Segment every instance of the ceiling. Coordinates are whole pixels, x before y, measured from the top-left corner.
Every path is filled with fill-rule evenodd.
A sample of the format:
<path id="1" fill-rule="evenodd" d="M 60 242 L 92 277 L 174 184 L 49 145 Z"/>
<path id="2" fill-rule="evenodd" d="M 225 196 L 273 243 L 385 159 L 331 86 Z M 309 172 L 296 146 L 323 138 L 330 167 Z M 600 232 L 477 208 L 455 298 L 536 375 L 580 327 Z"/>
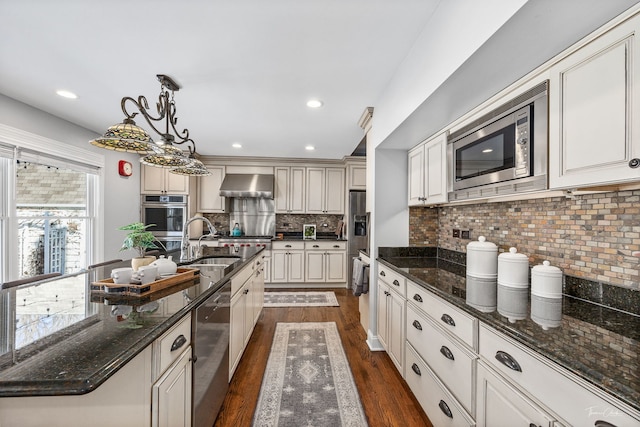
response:
<path id="1" fill-rule="evenodd" d="M 365 108 L 374 104 L 441 0 L 184 0 L 179 2 L 168 0 L 32 0 L 26 1 L 0 0 L 0 14 L 3 18 L 0 34 L 0 93 L 101 134 L 110 126 L 124 119 L 119 105 L 122 97 L 145 95 L 154 111 L 160 90 L 156 74 L 167 74 L 183 87 L 175 94 L 179 129 L 188 128 L 201 155 L 221 155 L 334 158 L 350 155 L 362 139 L 363 132 L 357 123 Z M 56 96 L 57 89 L 66 89 L 79 95 L 75 101 Z M 320 99 L 325 104 L 316 110 L 305 106 L 310 98 Z M 136 123 L 151 132 L 142 118 Z M 308 144 L 316 147 L 313 153 L 304 149 Z M 235 142 L 242 144 L 242 149 L 231 148 Z"/>
<path id="2" fill-rule="evenodd" d="M 124 96 L 146 96 L 153 111 L 161 89 L 156 74 L 167 74 L 182 87 L 175 95 L 179 129 L 188 128 L 200 155 L 339 159 L 353 153 L 362 154 L 363 131 L 357 124 L 366 107 L 376 107 L 417 40 L 426 28 L 435 28 L 444 21 L 456 23 L 458 37 L 475 38 L 464 23 L 482 16 L 470 16 L 466 0 L 165 0 L 0 0 L 0 93 L 100 134 L 124 118 L 119 103 Z M 529 0 L 494 34 L 431 93 L 424 93 L 424 101 L 385 140 L 386 146 L 406 150 L 460 116 L 630 6 L 638 0 Z M 488 18 L 505 0 L 483 0 L 482 11 Z M 67 100 L 55 94 L 59 88 L 75 92 L 79 99 Z M 311 98 L 323 100 L 323 107 L 311 110 L 304 104 Z M 443 62 L 448 51 L 428 60 L 435 64 Z M 138 124 L 150 131 L 143 119 L 137 119 Z M 232 143 L 241 143 L 242 149 L 232 148 Z M 307 145 L 315 146 L 315 151 L 304 150 Z"/>

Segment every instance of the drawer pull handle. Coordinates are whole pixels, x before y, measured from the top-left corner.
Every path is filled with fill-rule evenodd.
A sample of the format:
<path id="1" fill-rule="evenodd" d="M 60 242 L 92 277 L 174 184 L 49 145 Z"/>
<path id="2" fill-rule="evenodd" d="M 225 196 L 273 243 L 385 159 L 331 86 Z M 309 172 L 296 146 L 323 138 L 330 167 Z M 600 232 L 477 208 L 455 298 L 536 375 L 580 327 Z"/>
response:
<path id="1" fill-rule="evenodd" d="M 398 280 L 394 280 L 393 283 L 394 285 L 399 287 L 400 285 L 399 281 Z"/>
<path id="2" fill-rule="evenodd" d="M 606 421 L 601 420 L 597 420 L 594 425 L 596 427 L 617 427 L 617 426 Z"/>
<path id="3" fill-rule="evenodd" d="M 172 352 L 178 349 L 184 345 L 187 341 L 187 340 L 184 335 L 181 334 L 181 335 L 176 338 L 172 344 L 170 351 Z"/>
<path id="4" fill-rule="evenodd" d="M 446 403 L 442 400 L 441 399 L 438 405 L 439 407 L 446 416 L 450 418 L 453 418 L 453 415 L 450 409 Z"/>
<path id="5" fill-rule="evenodd" d="M 313 248 L 319 248 L 319 245 L 313 245 Z"/>
<path id="6" fill-rule="evenodd" d="M 421 372 L 420 369 L 417 364 L 413 363 L 411 369 L 419 376 L 421 376 Z"/>
<path id="7" fill-rule="evenodd" d="M 284 248 L 291 248 L 292 246 L 288 244 L 284 246 L 286 247 Z"/>
<path id="8" fill-rule="evenodd" d="M 414 300 L 419 302 L 423 302 L 423 301 L 422 297 L 418 294 L 415 294 L 413 297 Z"/>
<path id="9" fill-rule="evenodd" d="M 440 353 L 446 357 L 448 359 L 453 361 L 455 359 L 453 354 L 448 347 L 444 346 L 442 346 L 440 350 Z"/>
<path id="10" fill-rule="evenodd" d="M 515 371 L 522 372 L 522 370 L 519 364 L 512 356 L 505 352 L 501 351 L 497 351 L 495 358 L 504 365 L 510 369 Z"/>
<path id="11" fill-rule="evenodd" d="M 529 427 L 541 427 L 533 423 L 531 423 L 530 422 Z"/>
<path id="12" fill-rule="evenodd" d="M 246 294 L 250 293 L 249 292 L 249 289 L 245 289 L 243 293 Z"/>
<path id="13" fill-rule="evenodd" d="M 334 248 L 340 248 L 340 245 L 333 245 Z"/>
<path id="14" fill-rule="evenodd" d="M 455 327 L 455 322 L 451 316 L 445 313 L 441 316 L 441 320 L 445 323 L 451 326 Z"/>
<path id="15" fill-rule="evenodd" d="M 380 271 L 380 275 L 384 277 L 385 276 L 386 276 L 385 272 L 384 271 Z"/>
<path id="16" fill-rule="evenodd" d="M 423 329 L 419 321 L 418 320 L 414 320 L 412 324 L 416 329 L 422 331 Z"/>

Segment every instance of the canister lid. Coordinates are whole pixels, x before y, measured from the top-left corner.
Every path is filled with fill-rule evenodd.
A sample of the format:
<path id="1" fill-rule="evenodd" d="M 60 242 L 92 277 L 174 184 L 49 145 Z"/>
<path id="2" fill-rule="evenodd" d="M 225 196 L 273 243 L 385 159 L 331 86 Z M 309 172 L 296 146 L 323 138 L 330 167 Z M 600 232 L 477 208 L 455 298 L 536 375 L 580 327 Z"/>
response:
<path id="1" fill-rule="evenodd" d="M 479 236 L 477 241 L 475 241 L 468 243 L 467 247 L 468 249 L 484 251 L 496 251 L 497 253 L 497 247 L 494 243 L 490 242 L 487 242 L 485 236 Z"/>
<path id="2" fill-rule="evenodd" d="M 554 277 L 562 277 L 562 271 L 559 267 L 551 266 L 549 261 L 545 260 L 542 265 L 537 265 L 532 268 L 532 275 L 540 275 Z"/>
<path id="3" fill-rule="evenodd" d="M 499 256 L 500 261 L 501 260 L 510 261 L 515 261 L 522 262 L 526 261 L 528 264 L 528 256 L 524 254 L 520 253 L 517 253 L 517 249 L 515 247 L 511 247 L 508 252 L 501 253 Z"/>

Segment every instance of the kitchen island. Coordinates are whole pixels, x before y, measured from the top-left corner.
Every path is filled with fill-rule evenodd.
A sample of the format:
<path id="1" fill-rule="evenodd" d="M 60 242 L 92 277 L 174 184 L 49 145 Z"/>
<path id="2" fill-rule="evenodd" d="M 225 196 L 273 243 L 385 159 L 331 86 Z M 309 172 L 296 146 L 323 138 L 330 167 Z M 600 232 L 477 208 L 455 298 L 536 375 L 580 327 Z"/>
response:
<path id="1" fill-rule="evenodd" d="M 4 419 L 9 409 L 28 401 L 31 412 L 38 412 L 40 404 L 45 412 L 53 407 L 69 405 L 68 410 L 78 409 L 78 422 L 82 424 L 83 407 L 101 407 L 115 418 L 102 420 L 103 425 L 112 425 L 121 409 L 125 415 L 134 405 L 133 413 L 146 415 L 151 398 L 150 385 L 157 380 L 161 372 L 162 354 L 155 355 L 150 348 L 172 333 L 184 335 L 187 343 L 174 353 L 182 353 L 190 344 L 191 313 L 224 284 L 246 269 L 263 250 L 257 247 L 226 267 L 200 268 L 199 273 L 190 279 L 146 296 L 136 297 L 91 291 L 91 283 L 108 278 L 112 269 L 129 265 L 129 260 L 43 282 L 0 290 L 0 299 L 10 309 L 5 317 L 9 323 L 10 339 L 5 353 L 1 356 L 0 385 L 0 425 L 13 425 L 15 418 Z M 135 425 L 135 421 L 130 419 L 119 425 Z"/>
<path id="2" fill-rule="evenodd" d="M 381 247 L 378 270 L 395 273 L 407 279 L 406 292 L 407 309 L 406 320 L 407 352 L 405 356 L 409 359 L 419 344 L 412 343 L 410 338 L 432 321 L 414 321 L 422 306 L 434 317 L 437 330 L 455 330 L 465 325 L 458 325 L 454 328 L 432 310 L 425 296 L 435 295 L 449 313 L 460 312 L 475 322 L 473 338 L 462 344 L 470 350 L 469 357 L 478 361 L 478 369 L 468 380 L 473 383 L 478 376 L 477 401 L 467 406 L 472 417 L 477 416 L 478 425 L 485 425 L 487 414 L 482 395 L 492 391 L 481 385 L 480 373 L 486 371 L 499 372 L 515 384 L 532 384 L 531 388 L 523 387 L 523 394 L 546 406 L 552 414 L 551 418 L 557 414 L 572 419 L 573 413 L 566 411 L 570 401 L 574 399 L 577 415 L 601 412 L 620 422 L 612 425 L 637 425 L 640 408 L 640 379 L 637 374 L 640 370 L 640 317 L 564 294 L 558 308 L 557 317 L 552 321 L 543 321 L 532 316 L 532 303 L 528 290 L 510 307 L 474 301 L 476 282 L 465 275 L 464 254 L 430 248 L 389 248 L 385 251 Z M 539 370 L 517 363 L 505 368 L 499 357 L 493 357 L 503 343 L 509 344 L 512 353 L 519 351 L 517 359 L 522 363 L 531 359 Z M 567 388 L 553 387 L 556 376 L 572 379 Z M 585 405 L 592 395 L 600 398 L 604 405 L 598 408 Z M 616 408 L 621 408 L 637 420 L 626 424 Z M 533 388 L 537 380 L 542 381 L 547 386 L 541 394 Z M 404 367 L 408 383 L 412 374 L 412 364 L 407 361 Z M 574 389 L 580 391 L 589 390 L 588 398 L 572 393 Z M 425 359 L 427 365 L 439 366 L 440 361 Z M 456 384 L 446 386 L 457 391 Z M 527 375 L 537 376 L 537 379 L 527 379 Z M 440 347 L 439 343 L 431 342 L 432 346 Z M 480 365 L 489 366 L 482 372 Z M 573 388 L 574 383 L 581 386 Z"/>

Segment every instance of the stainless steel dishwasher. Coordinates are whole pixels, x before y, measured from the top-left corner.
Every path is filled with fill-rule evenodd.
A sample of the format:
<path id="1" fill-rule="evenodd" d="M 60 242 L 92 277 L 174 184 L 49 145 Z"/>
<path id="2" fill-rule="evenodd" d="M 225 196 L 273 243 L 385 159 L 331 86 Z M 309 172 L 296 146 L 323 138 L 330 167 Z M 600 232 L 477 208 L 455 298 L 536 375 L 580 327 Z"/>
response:
<path id="1" fill-rule="evenodd" d="M 231 286 L 228 280 L 222 287 L 196 308 L 192 326 L 193 335 L 192 339 L 194 356 L 193 385 L 193 427 L 212 427 L 228 390 L 229 368 L 230 307 Z"/>

